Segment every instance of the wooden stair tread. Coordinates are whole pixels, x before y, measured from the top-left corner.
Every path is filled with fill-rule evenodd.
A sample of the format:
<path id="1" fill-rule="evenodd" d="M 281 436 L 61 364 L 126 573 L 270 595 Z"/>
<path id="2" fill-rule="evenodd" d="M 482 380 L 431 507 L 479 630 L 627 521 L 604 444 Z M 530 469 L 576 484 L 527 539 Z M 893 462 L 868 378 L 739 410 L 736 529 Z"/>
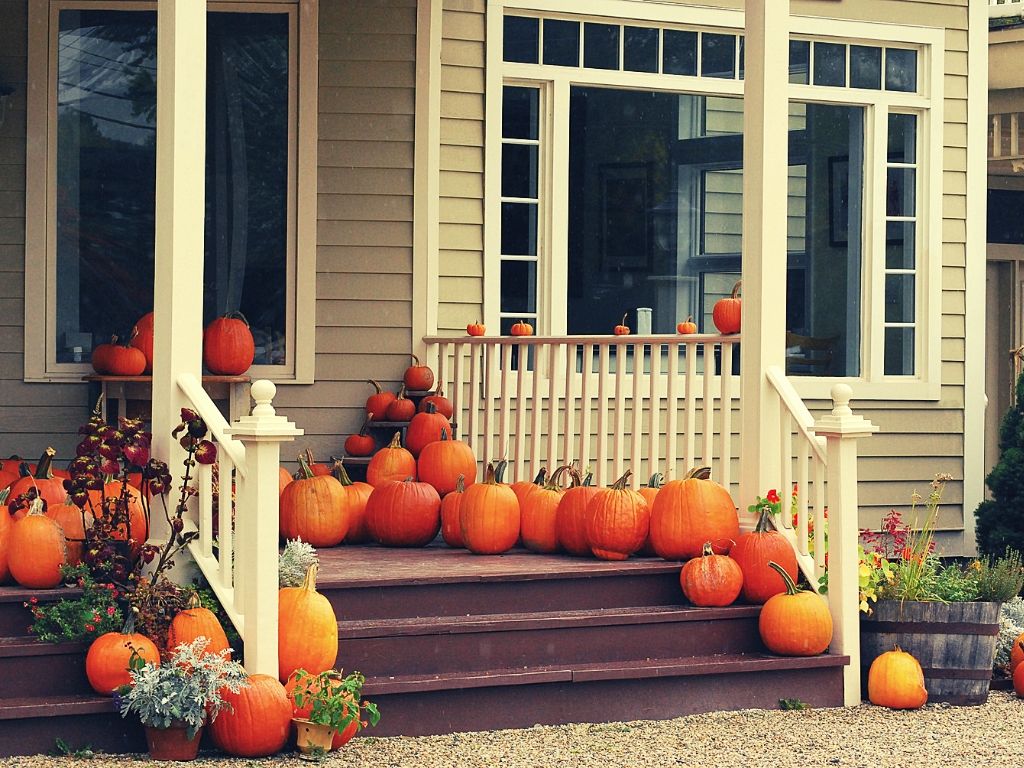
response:
<path id="1" fill-rule="evenodd" d="M 82 590 L 77 587 L 62 587 L 46 590 L 26 588 L 14 585 L 0 586 L 0 604 L 7 603 L 24 603 L 35 597 L 41 602 L 55 602 L 62 599 L 73 599 L 82 596 Z"/>
<path id="2" fill-rule="evenodd" d="M 761 607 L 755 604 L 720 608 L 700 608 L 684 606 L 643 606 L 639 607 L 469 615 L 338 621 L 340 636 L 345 639 L 486 632 L 659 623 L 705 621 L 758 617 Z"/>
<path id="3" fill-rule="evenodd" d="M 33 636 L 23 636 L 19 637 L 0 637 L 0 658 L 31 656 L 43 656 L 73 654 L 84 654 L 88 648 L 88 643 L 65 642 L 58 643 L 44 642 Z"/>
<path id="4" fill-rule="evenodd" d="M 828 655 L 809 657 L 784 657 L 753 653 L 749 654 L 725 654 L 689 657 L 522 667 L 477 671 L 367 678 L 363 692 L 369 696 L 404 693 L 412 693 L 557 682 L 574 683 L 604 680 L 617 680 L 777 671 L 843 666 L 849 663 L 849 657 Z"/>
<path id="5" fill-rule="evenodd" d="M 70 694 L 59 696 L 24 697 L 0 698 L 0 720 L 9 720 L 36 717 L 56 717 L 74 715 L 115 713 L 112 697 L 86 694 Z"/>

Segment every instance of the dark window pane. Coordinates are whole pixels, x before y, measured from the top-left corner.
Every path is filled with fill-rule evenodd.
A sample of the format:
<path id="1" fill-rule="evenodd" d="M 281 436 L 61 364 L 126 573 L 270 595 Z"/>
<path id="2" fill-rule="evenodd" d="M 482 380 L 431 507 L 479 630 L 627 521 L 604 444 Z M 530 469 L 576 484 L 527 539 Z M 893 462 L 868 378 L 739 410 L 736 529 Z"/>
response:
<path id="1" fill-rule="evenodd" d="M 504 16 L 503 60 L 507 62 L 538 63 L 539 37 L 539 19 L 535 18 L 512 16 Z"/>
<path id="2" fill-rule="evenodd" d="M 502 138 L 531 139 L 538 139 L 539 107 L 539 89 L 513 86 L 504 86 L 503 91 Z"/>
<path id="3" fill-rule="evenodd" d="M 913 328 L 885 328 L 884 375 L 914 375 L 914 340 L 915 332 Z"/>
<path id="4" fill-rule="evenodd" d="M 814 42 L 814 84 L 824 86 L 846 86 L 846 46 L 841 44 Z"/>
<path id="5" fill-rule="evenodd" d="M 501 253 L 505 255 L 537 255 L 537 205 L 530 203 L 502 203 L 501 242 Z"/>
<path id="6" fill-rule="evenodd" d="M 1012 243 L 1019 244 L 1024 243 L 1024 218 L 1021 214 L 1024 209 L 1024 192 L 1015 190 L 1006 190 L 988 189 L 987 218 L 987 242 L 992 243 Z"/>
<path id="7" fill-rule="evenodd" d="M 663 35 L 663 72 L 667 74 L 682 75 L 697 75 L 697 33 L 693 32 L 665 29 Z"/>
<path id="8" fill-rule="evenodd" d="M 626 27 L 624 34 L 624 69 L 630 71 L 656 73 L 658 69 L 658 52 L 659 30 L 654 28 L 634 27 Z"/>
<path id="9" fill-rule="evenodd" d="M 580 26 L 579 22 L 545 19 L 543 45 L 544 52 L 543 59 L 544 64 L 575 67 L 579 65 Z"/>
<path id="10" fill-rule="evenodd" d="M 850 83 L 853 88 L 876 89 L 881 89 L 881 68 L 882 48 L 872 47 L 852 45 L 850 49 Z"/>
<path id="11" fill-rule="evenodd" d="M 617 25 L 586 23 L 584 27 L 584 67 L 613 70 L 619 69 L 619 37 L 620 27 Z"/>
<path id="12" fill-rule="evenodd" d="M 745 40 L 744 36 L 739 36 L 739 57 L 738 55 L 739 63 L 739 79 L 744 79 L 745 71 Z"/>
<path id="13" fill-rule="evenodd" d="M 792 40 L 789 44 L 789 82 L 794 83 L 807 84 L 809 81 L 810 42 L 802 40 Z"/>
<path id="14" fill-rule="evenodd" d="M 515 312 L 532 313 L 536 311 L 536 296 L 537 292 L 536 279 L 537 263 L 532 261 L 502 260 L 501 265 L 501 297 L 500 312 Z"/>
<path id="15" fill-rule="evenodd" d="M 916 222 L 895 222 L 889 221 L 886 225 L 886 269 L 913 269 L 915 265 L 915 238 Z"/>
<path id="16" fill-rule="evenodd" d="M 706 77 L 731 78 L 735 77 L 736 36 L 707 33 L 701 33 L 701 75 Z"/>
<path id="17" fill-rule="evenodd" d="M 887 216 L 915 216 L 915 185 L 916 173 L 914 168 L 888 168 L 887 173 L 886 212 Z"/>
<path id="18" fill-rule="evenodd" d="M 885 85 L 886 90 L 908 92 L 913 92 L 917 90 L 917 54 L 915 50 L 906 49 L 886 48 Z"/>
<path id="19" fill-rule="evenodd" d="M 914 294 L 914 274 L 886 274 L 885 279 L 885 323 L 910 323 L 914 322 L 915 299 Z"/>
<path id="20" fill-rule="evenodd" d="M 502 168 L 501 193 L 503 197 L 530 198 L 537 198 L 537 175 L 538 149 L 537 145 L 512 144 L 503 144 L 502 149 Z"/>
<path id="21" fill-rule="evenodd" d="M 899 114 L 895 113 L 888 116 L 888 141 L 887 153 L 888 161 L 892 163 L 916 163 L 916 116 L 912 114 Z"/>

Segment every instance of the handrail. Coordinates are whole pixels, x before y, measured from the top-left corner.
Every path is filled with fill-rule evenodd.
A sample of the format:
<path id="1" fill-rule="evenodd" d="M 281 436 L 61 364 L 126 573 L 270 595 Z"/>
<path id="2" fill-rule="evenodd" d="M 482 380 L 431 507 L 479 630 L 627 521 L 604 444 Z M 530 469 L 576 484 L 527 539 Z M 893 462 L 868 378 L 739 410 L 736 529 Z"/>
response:
<path id="1" fill-rule="evenodd" d="M 183 373 L 178 376 L 177 382 L 179 387 L 192 404 L 199 415 L 205 422 L 216 441 L 231 459 L 236 470 L 244 477 L 246 473 L 246 457 L 244 444 L 232 437 L 229 432 L 230 425 L 202 386 L 197 377 L 190 373 Z"/>
<path id="2" fill-rule="evenodd" d="M 800 434 L 804 437 L 811 446 L 817 459 L 827 465 L 825 449 L 825 439 L 813 433 L 814 419 L 810 412 L 783 371 L 779 366 L 767 366 L 766 371 L 766 376 L 778 394 L 783 404 L 792 416 Z"/>
<path id="3" fill-rule="evenodd" d="M 424 336 L 423 341 L 427 344 L 461 344 L 478 345 L 499 343 L 526 345 L 559 343 L 572 344 L 616 345 L 633 344 L 662 344 L 670 342 L 703 344 L 726 343 L 735 344 L 741 342 L 741 333 L 727 335 L 711 334 L 693 334 L 613 335 L 571 335 L 531 336 L 497 335 L 473 336 L 468 335 L 452 336 Z"/>

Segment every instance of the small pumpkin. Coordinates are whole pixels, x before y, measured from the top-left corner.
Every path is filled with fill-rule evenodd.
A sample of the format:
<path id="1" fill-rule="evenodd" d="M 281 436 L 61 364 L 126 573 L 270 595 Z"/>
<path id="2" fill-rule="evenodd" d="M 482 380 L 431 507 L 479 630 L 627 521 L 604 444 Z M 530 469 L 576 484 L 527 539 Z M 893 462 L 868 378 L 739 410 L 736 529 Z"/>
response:
<path id="1" fill-rule="evenodd" d="M 743 574 L 736 562 L 729 556 L 714 553 L 711 542 L 706 542 L 701 557 L 692 559 L 686 562 L 680 571 L 680 581 L 682 590 L 687 599 L 697 607 L 718 607 L 731 605 L 739 596 L 743 582 Z"/>
<path id="2" fill-rule="evenodd" d="M 109 343 L 98 345 L 92 353 L 91 362 L 94 369 L 98 374 L 117 376 L 138 376 L 144 372 L 146 365 L 146 359 L 144 353 L 139 349 L 129 344 L 118 344 L 118 336 L 114 335 Z"/>
<path id="3" fill-rule="evenodd" d="M 365 408 L 369 419 L 373 421 L 385 421 L 387 418 L 387 411 L 388 407 L 397 397 L 395 393 L 383 389 L 379 382 L 373 379 L 369 379 L 368 382 L 375 388 L 375 392 L 368 397 L 366 401 Z"/>
<path id="4" fill-rule="evenodd" d="M 406 386 L 403 384 L 398 393 L 397 397 L 388 406 L 386 413 L 388 421 L 403 422 L 410 421 L 416 414 L 416 404 L 411 400 L 406 397 Z"/>
<path id="5" fill-rule="evenodd" d="M 451 547 L 456 548 L 464 547 L 461 529 L 461 504 L 465 490 L 464 475 L 459 475 L 456 482 L 456 487 L 454 491 L 445 495 L 441 502 L 441 532 L 443 540 Z"/>
<path id="6" fill-rule="evenodd" d="M 453 439 L 453 434 L 448 417 L 437 411 L 436 403 L 428 403 L 422 412 L 414 414 L 406 430 L 406 446 L 412 455 L 418 457 L 426 445 L 437 441 L 444 437 L 449 440 Z"/>
<path id="7" fill-rule="evenodd" d="M 617 336 L 624 335 L 629 335 L 631 331 L 626 322 L 629 313 L 625 313 L 620 323 L 613 327 L 613 334 Z"/>
<path id="8" fill-rule="evenodd" d="M 461 527 L 464 544 L 468 550 L 476 554 L 499 554 L 512 548 L 517 542 L 520 532 L 520 512 L 518 500 L 510 487 L 496 483 L 494 465 L 489 463 L 483 481 L 466 489 L 461 504 Z"/>
<path id="9" fill-rule="evenodd" d="M 624 560 L 641 548 L 647 537 L 649 529 L 650 512 L 647 502 L 640 493 L 629 488 L 627 484 L 632 474 L 630 469 L 610 487 L 601 490 L 589 501 L 586 513 L 587 540 L 594 555 L 600 559 L 611 560 Z"/>
<path id="10" fill-rule="evenodd" d="M 402 480 L 408 477 L 417 480 L 417 469 L 416 460 L 412 453 L 401 445 L 401 432 L 396 431 L 390 443 L 375 453 L 368 464 L 366 475 L 367 481 L 371 486 L 376 487 L 386 482 L 394 480 Z"/>
<path id="11" fill-rule="evenodd" d="M 149 312 L 138 320 L 133 328 L 130 343 L 142 352 L 146 361 L 144 373 L 152 373 L 153 363 L 154 331 L 154 312 Z"/>
<path id="12" fill-rule="evenodd" d="M 314 456 L 311 449 L 307 448 L 304 452 L 308 466 L 314 476 L 326 476 L 332 474 L 332 466 L 325 463 L 315 461 Z"/>
<path id="13" fill-rule="evenodd" d="M 358 433 L 349 435 L 344 442 L 344 449 L 347 455 L 355 457 L 363 457 L 372 455 L 376 446 L 373 436 L 366 434 L 370 423 L 373 419 L 373 413 L 369 413 L 366 420 Z"/>
<path id="14" fill-rule="evenodd" d="M 544 482 L 544 469 L 537 477 L 541 484 L 527 483 L 533 489 L 521 495 L 517 493 L 520 503 L 521 519 L 520 524 L 522 545 L 530 551 L 541 553 L 556 553 L 560 548 L 557 531 L 557 512 L 559 504 L 566 489 L 561 486 L 565 476 L 570 477 L 570 487 L 577 487 L 580 477 L 571 473 L 571 464 L 557 468 L 548 482 Z M 515 493 L 517 483 L 511 488 Z"/>
<path id="15" fill-rule="evenodd" d="M 11 529 L 8 554 L 8 566 L 15 581 L 24 588 L 47 589 L 58 587 L 62 582 L 61 567 L 67 564 L 67 547 L 64 533 L 59 524 L 43 514 L 43 501 L 37 498 L 32 501 L 27 515 L 22 519 L 14 521 Z M 0 514 L 7 514 L 4 510 L 0 509 Z"/>
<path id="16" fill-rule="evenodd" d="M 735 506 L 727 490 L 710 479 L 710 468 L 692 469 L 683 479 L 667 482 L 658 492 L 651 512 L 650 529 L 650 542 L 657 555 L 667 560 L 685 560 L 701 555 L 704 542 L 711 540 L 722 554 L 727 553 L 731 544 L 739 535 L 739 521 Z"/>
<path id="17" fill-rule="evenodd" d="M 384 481 L 376 486 L 368 499 L 366 513 L 368 527 L 374 538 L 384 546 L 405 547 L 422 547 L 433 541 L 439 531 L 441 522 L 440 515 L 441 500 L 436 490 L 428 483 L 415 481 L 410 477 L 402 481 L 394 480 Z"/>
<path id="18" fill-rule="evenodd" d="M 679 334 L 685 335 L 696 334 L 697 332 L 697 326 L 695 322 L 693 322 L 692 316 L 688 316 L 686 321 L 678 323 L 676 329 Z"/>
<path id="19" fill-rule="evenodd" d="M 763 604 L 772 596 L 786 591 L 785 581 L 768 565 L 773 561 L 782 566 L 792 580 L 796 580 L 799 572 L 796 556 L 792 547 L 782 534 L 772 528 L 768 507 L 762 507 L 754 530 L 740 535 L 730 550 L 730 555 L 739 566 L 743 574 L 742 594 L 746 601 L 755 604 Z"/>
<path id="20" fill-rule="evenodd" d="M 291 474 L 284 466 L 279 467 L 279 496 L 284 490 L 294 479 Z"/>
<path id="21" fill-rule="evenodd" d="M 479 337 L 484 335 L 486 330 L 485 325 L 481 322 L 475 322 L 467 325 L 467 335 Z"/>
<path id="22" fill-rule="evenodd" d="M 759 632 L 763 643 L 773 653 L 786 656 L 809 656 L 821 654 L 828 648 L 833 636 L 833 622 L 827 603 L 819 594 L 798 589 L 794 581 L 779 564 L 772 562 L 768 565 L 776 570 L 786 583 L 786 592 L 772 597 L 762 607 L 759 619 Z"/>
<path id="23" fill-rule="evenodd" d="M 741 326 L 741 300 L 739 296 L 739 292 L 742 281 L 737 281 L 734 285 L 730 296 L 719 300 L 715 302 L 712 313 L 713 323 L 722 334 L 728 334 L 739 333 Z"/>
<path id="24" fill-rule="evenodd" d="M 573 485 L 563 493 L 556 511 L 556 529 L 559 545 L 570 554 L 580 556 L 588 556 L 592 555 L 587 533 L 587 514 L 589 502 L 600 489 L 579 481 L 579 472 L 574 469 L 569 471 L 573 478 Z"/>
<path id="25" fill-rule="evenodd" d="M 366 518 L 366 506 L 373 487 L 366 483 L 352 480 L 343 465 L 343 461 L 339 460 L 334 463 L 333 475 L 341 485 L 343 492 L 342 508 L 349 521 L 348 530 L 343 542 L 350 544 L 360 544 L 372 541 L 372 536 L 369 530 Z"/>
<path id="26" fill-rule="evenodd" d="M 119 687 L 130 684 L 131 680 L 129 665 L 134 652 L 146 662 L 159 666 L 160 656 L 157 646 L 147 637 L 135 631 L 131 618 L 122 632 L 108 632 L 96 638 L 90 646 L 86 656 L 85 668 L 88 680 L 94 691 L 103 696 L 112 696 Z"/>
<path id="27" fill-rule="evenodd" d="M 521 320 L 511 325 L 510 330 L 510 334 L 513 336 L 532 336 L 534 332 L 533 325 L 522 320 Z"/>
<path id="28" fill-rule="evenodd" d="M 279 590 L 278 654 L 279 658 L 279 680 L 284 681 L 297 669 L 301 668 L 316 675 L 335 666 L 338 650 L 338 631 L 337 618 L 329 600 L 315 590 L 318 566 L 315 562 L 308 569 L 302 585 L 295 587 L 284 587 Z"/>
<path id="29" fill-rule="evenodd" d="M 215 746 L 227 754 L 244 757 L 266 757 L 280 752 L 288 741 L 293 713 L 293 703 L 281 682 L 269 675 L 255 674 L 249 676 L 244 687 L 237 694 L 223 689 L 221 696 L 227 705 L 210 724 L 209 731 Z"/>
<path id="30" fill-rule="evenodd" d="M 876 657 L 869 668 L 867 687 L 869 700 L 872 704 L 893 709 L 918 709 L 926 703 L 928 698 L 922 667 L 915 657 L 896 646 L 894 650 L 883 653 Z"/>
<path id="31" fill-rule="evenodd" d="M 453 405 L 449 399 L 445 396 L 439 386 L 436 392 L 425 397 L 421 400 L 418 406 L 418 412 L 426 412 L 432 403 L 436 412 L 451 420 L 454 414 L 454 409 Z"/>
<path id="32" fill-rule="evenodd" d="M 416 355 L 410 355 L 414 363 L 407 368 L 403 376 L 403 381 L 407 389 L 411 391 L 428 391 L 433 387 L 435 379 L 432 370 L 426 365 L 421 363 Z"/>
<path id="33" fill-rule="evenodd" d="M 328 547 L 338 545 L 345 537 L 350 526 L 345 505 L 345 494 L 339 481 L 329 475 L 314 475 L 305 454 L 299 454 L 300 469 L 298 477 L 281 492 L 279 507 L 280 535 L 286 539 L 300 538 L 315 547 Z"/>
<path id="34" fill-rule="evenodd" d="M 214 375 L 240 375 L 246 372 L 253 363 L 255 355 L 255 344 L 248 322 L 240 312 L 233 312 L 216 319 L 208 325 L 203 334 L 203 364 Z"/>
<path id="35" fill-rule="evenodd" d="M 216 615 L 210 610 L 203 607 L 198 592 L 191 592 L 186 609 L 178 612 L 170 624 L 167 637 L 167 649 L 172 652 L 180 645 L 190 643 L 199 637 L 206 637 L 209 641 L 203 653 L 217 655 L 226 650 L 226 658 L 230 658 L 230 646 L 225 632 Z"/>
<path id="36" fill-rule="evenodd" d="M 46 508 L 63 504 L 67 497 L 67 491 L 64 487 L 62 479 L 54 476 L 52 469 L 52 462 L 57 452 L 52 447 L 48 447 L 38 461 L 32 474 L 21 477 L 10 485 L 8 497 L 12 501 L 34 489 L 37 495 L 42 498 L 45 503 Z M 27 505 L 13 515 L 18 519 L 24 517 L 27 510 Z"/>
<path id="37" fill-rule="evenodd" d="M 423 447 L 417 465 L 419 479 L 433 486 L 441 496 L 454 491 L 459 477 L 463 477 L 466 488 L 474 485 L 477 468 L 476 458 L 471 447 L 463 441 L 448 439 L 442 429 L 441 439 L 430 443 Z"/>

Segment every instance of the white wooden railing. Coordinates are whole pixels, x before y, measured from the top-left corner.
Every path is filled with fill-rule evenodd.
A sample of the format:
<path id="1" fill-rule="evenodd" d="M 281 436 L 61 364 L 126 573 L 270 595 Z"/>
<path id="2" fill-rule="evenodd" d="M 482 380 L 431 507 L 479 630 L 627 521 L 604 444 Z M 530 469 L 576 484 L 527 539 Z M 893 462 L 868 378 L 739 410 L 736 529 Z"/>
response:
<path id="1" fill-rule="evenodd" d="M 473 446 L 481 464 L 505 456 L 509 461 L 508 480 L 531 478 L 544 466 L 551 472 L 557 465 L 575 460 L 594 474 L 594 484 L 607 485 L 631 468 L 634 487 L 658 472 L 668 479 L 679 478 L 694 465 L 712 466 L 713 477 L 728 488 L 734 481 L 733 406 L 739 390 L 733 371 L 739 335 L 635 336 L 428 337 L 424 340 L 435 355 L 439 383 L 452 401 L 459 435 Z"/>
<path id="2" fill-rule="evenodd" d="M 280 444 L 303 434 L 289 419 L 276 415 L 272 403 L 277 388 L 271 381 L 261 380 L 253 383 L 250 392 L 255 405 L 251 413 L 230 425 L 193 374 L 181 374 L 177 385 L 193 409 L 205 420 L 217 449 L 217 461 L 211 465 L 196 465 L 198 519 L 189 522 L 199 537 L 189 545 L 190 553 L 214 591 L 245 644 L 244 662 L 248 672 L 278 675 L 277 642 L 278 547 L 279 517 L 278 469 L 280 465 Z M 214 467 L 218 486 L 214 489 Z M 214 527 L 214 511 L 218 522 Z"/>
<path id="3" fill-rule="evenodd" d="M 1024 15 L 1024 0 L 989 0 L 989 17 L 1002 17 Z"/>

